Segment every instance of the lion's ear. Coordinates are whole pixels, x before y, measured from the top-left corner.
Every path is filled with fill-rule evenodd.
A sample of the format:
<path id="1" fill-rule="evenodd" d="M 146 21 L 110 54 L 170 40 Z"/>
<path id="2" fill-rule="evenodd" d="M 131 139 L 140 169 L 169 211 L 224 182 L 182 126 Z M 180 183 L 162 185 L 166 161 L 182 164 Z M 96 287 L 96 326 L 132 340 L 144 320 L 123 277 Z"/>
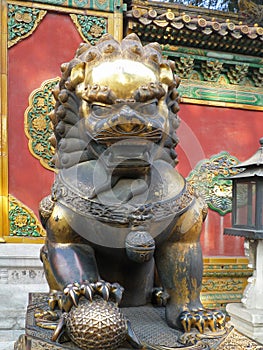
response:
<path id="1" fill-rule="evenodd" d="M 170 86 L 173 82 L 174 76 L 173 78 L 173 73 L 171 69 L 169 64 L 167 63 L 161 63 L 160 66 L 160 82 L 167 85 L 168 86 Z"/>
<path id="2" fill-rule="evenodd" d="M 71 86 L 77 87 L 75 86 L 77 85 L 84 81 L 85 73 L 85 62 L 81 62 L 72 68 L 71 75 L 70 74 Z"/>

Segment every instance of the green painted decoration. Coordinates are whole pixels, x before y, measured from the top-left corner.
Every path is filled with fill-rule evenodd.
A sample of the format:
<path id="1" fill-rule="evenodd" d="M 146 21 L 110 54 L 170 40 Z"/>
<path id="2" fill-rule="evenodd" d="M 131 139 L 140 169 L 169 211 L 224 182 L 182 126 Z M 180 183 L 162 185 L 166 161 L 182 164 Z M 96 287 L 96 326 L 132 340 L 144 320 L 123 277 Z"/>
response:
<path id="1" fill-rule="evenodd" d="M 9 236 L 28 237 L 40 237 L 44 236 L 44 231 L 41 225 L 32 210 L 31 210 L 13 196 L 9 194 L 9 219 L 10 231 Z"/>
<path id="2" fill-rule="evenodd" d="M 187 179 L 198 193 L 203 196 L 209 208 L 217 212 L 221 215 L 224 215 L 232 211 L 232 181 L 226 178 L 237 173 L 232 167 L 239 163 L 238 159 L 232 156 L 227 152 L 222 152 L 213 156 L 209 159 L 205 159 L 199 162 L 195 168 L 190 173 Z"/>
<path id="3" fill-rule="evenodd" d="M 263 79 L 262 58 L 236 55 L 238 54 L 216 53 L 211 51 L 193 48 L 186 48 L 177 46 L 171 47 L 163 45 L 163 54 L 175 63 L 175 74 L 182 78 L 179 90 L 182 97 L 196 100 L 213 102 L 223 104 L 225 103 L 246 106 L 249 108 L 263 107 L 263 95 L 262 91 L 263 83 Z"/>
<path id="4" fill-rule="evenodd" d="M 72 15 L 70 15 L 73 21 L 76 25 L 78 30 L 84 41 L 91 43 L 92 45 L 96 43 L 101 36 L 107 32 L 107 27 L 108 23 L 107 18 L 103 17 L 80 15 L 70 14 Z"/>
<path id="5" fill-rule="evenodd" d="M 261 89 L 251 88 L 247 87 L 247 89 L 243 88 L 243 91 L 234 87 L 233 85 L 227 85 L 223 86 L 218 84 L 209 85 L 208 83 L 198 81 L 198 83 L 194 81 L 190 81 L 182 80 L 182 81 L 178 89 L 182 97 L 189 98 L 206 101 L 211 101 L 223 103 L 232 103 L 240 105 L 247 105 L 255 107 L 258 106 L 258 107 L 263 106 L 263 95 Z"/>
<path id="6" fill-rule="evenodd" d="M 172 46 L 167 44 L 168 45 L 162 45 L 163 52 L 165 56 L 180 57 L 186 57 L 190 56 L 195 59 L 200 60 L 205 60 L 209 59 L 212 60 L 214 59 L 219 60 L 228 64 L 249 63 L 253 67 L 262 67 L 263 60 L 261 57 L 241 55 L 234 53 L 230 53 L 211 51 L 193 47 L 176 46 Z"/>
<path id="7" fill-rule="evenodd" d="M 227 293 L 213 293 L 215 292 L 209 293 L 205 293 L 201 294 L 201 301 L 206 307 L 213 308 L 223 309 L 224 310 L 227 304 L 231 302 L 240 302 L 241 299 L 243 295 L 243 290 L 242 290 L 238 293 L 233 293 L 235 292 Z"/>
<path id="8" fill-rule="evenodd" d="M 55 100 L 52 93 L 52 90 L 58 82 L 60 78 L 54 78 L 56 79 L 51 79 L 44 82 L 39 89 L 34 90 L 31 94 L 29 98 L 29 105 L 25 113 L 25 132 L 29 140 L 29 148 L 31 153 L 37 158 L 38 158 L 43 166 L 51 170 L 55 167 L 51 161 L 55 152 L 54 149 L 49 141 L 49 139 L 52 134 L 51 122 L 49 117 L 49 113 L 53 110 L 55 104 Z"/>
<path id="9" fill-rule="evenodd" d="M 109 12 L 113 12 L 115 8 L 115 4 L 114 0 L 34 0 L 30 1 L 33 3 L 35 2 L 53 5 L 60 6 L 76 8 L 82 9 L 101 10 L 107 11 Z"/>
<path id="10" fill-rule="evenodd" d="M 16 5 L 12 4 L 8 4 L 8 47 L 12 46 L 18 42 L 32 34 L 32 33 L 36 28 L 38 24 L 45 15 L 46 11 L 34 8 Z"/>

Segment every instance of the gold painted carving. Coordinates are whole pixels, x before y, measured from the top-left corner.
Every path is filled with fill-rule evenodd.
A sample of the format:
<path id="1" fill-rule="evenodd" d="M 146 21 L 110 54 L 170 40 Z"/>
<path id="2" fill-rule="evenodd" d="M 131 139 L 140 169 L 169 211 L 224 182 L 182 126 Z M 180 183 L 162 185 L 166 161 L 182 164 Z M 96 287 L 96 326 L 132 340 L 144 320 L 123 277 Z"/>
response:
<path id="1" fill-rule="evenodd" d="M 231 350 L 235 349 L 239 350 L 243 349 L 258 350 L 262 349 L 262 346 L 257 343 L 249 338 L 243 335 L 234 329 L 233 329 L 231 333 L 229 335 L 217 348 L 217 350 Z"/>
<path id="2" fill-rule="evenodd" d="M 8 143 L 7 136 L 8 138 L 7 129 L 7 5 L 5 0 L 2 0 L 0 8 L 0 31 L 1 45 L 0 68 L 0 112 L 1 116 L 0 131 L 0 196 L 0 243 L 5 241 L 3 237 L 5 233 L 9 232 L 8 223 Z"/>
<path id="3" fill-rule="evenodd" d="M 47 11 L 29 7 L 21 6 L 14 4 L 9 4 L 8 7 L 8 49 L 20 41 L 31 35 L 35 30 L 41 21 L 44 17 L 46 15 Z"/>
<path id="4" fill-rule="evenodd" d="M 221 293 L 230 291 L 235 292 L 240 291 L 243 289 L 244 285 L 244 281 L 241 279 L 228 278 L 230 279 L 224 279 L 220 280 L 218 279 L 212 280 L 214 279 L 209 279 L 203 280 L 202 285 L 202 291 L 205 292 L 214 291 L 216 290 Z"/>
<path id="5" fill-rule="evenodd" d="M 10 236 L 29 237 L 41 237 L 45 236 L 45 232 L 40 223 L 34 212 L 30 209 L 24 204 L 13 196 L 9 194 L 9 209 L 10 231 Z"/>
<path id="6" fill-rule="evenodd" d="M 54 171 L 52 161 L 53 156 L 55 151 L 49 140 L 52 132 L 51 122 L 49 116 L 50 111 L 54 108 L 55 102 L 52 92 L 53 89 L 58 82 L 59 78 L 54 78 L 45 81 L 40 85 L 42 86 L 32 92 L 29 97 L 29 105 L 25 112 L 24 119 L 25 117 L 25 132 L 28 139 L 29 150 L 34 157 L 40 160 L 41 165 L 50 170 Z"/>
<path id="7" fill-rule="evenodd" d="M 95 16 L 89 16 L 73 14 L 69 14 L 83 40 L 86 42 L 90 42 L 91 44 L 95 44 L 96 41 L 104 34 L 108 31 L 108 27 L 107 18 Z"/>
<path id="8" fill-rule="evenodd" d="M 204 306 L 210 308 L 217 308 L 224 309 L 227 303 L 232 302 L 240 302 L 246 285 L 248 277 L 252 276 L 253 270 L 248 267 L 248 258 L 233 258 L 229 257 L 227 258 L 204 258 L 204 271 L 203 275 L 201 299 Z"/>

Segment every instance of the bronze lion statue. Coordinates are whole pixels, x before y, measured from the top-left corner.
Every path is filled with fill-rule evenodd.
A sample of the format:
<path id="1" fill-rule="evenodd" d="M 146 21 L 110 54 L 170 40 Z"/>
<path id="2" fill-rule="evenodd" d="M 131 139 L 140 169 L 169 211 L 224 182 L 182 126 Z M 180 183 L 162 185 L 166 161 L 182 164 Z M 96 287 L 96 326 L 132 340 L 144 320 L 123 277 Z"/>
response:
<path id="1" fill-rule="evenodd" d="M 54 128 L 54 136 L 51 141 L 56 148 L 54 161 L 57 172 L 51 195 L 43 199 L 40 205 L 40 216 L 47 233 L 46 244 L 40 252 L 50 289 L 49 305 L 53 310 L 58 303 L 62 309 L 69 311 L 72 305 L 77 305 L 82 294 L 91 300 L 94 293 L 99 293 L 105 301 L 113 294 L 122 307 L 145 305 L 153 300 L 153 289 L 155 302 L 165 304 L 167 324 L 171 327 L 188 330 L 193 311 L 202 309 L 200 298 L 203 265 L 200 238 L 202 224 L 208 210 L 203 200 L 197 196 L 187 182 L 175 169 L 178 158 L 174 149 L 178 142 L 176 131 L 179 125 L 178 110 L 179 95 L 177 90 L 180 79 L 173 74 L 173 63 L 162 58 L 160 46 L 156 43 L 143 46 L 136 34 L 130 34 L 119 43 L 109 35 L 105 35 L 93 46 L 87 43 L 81 44 L 72 60 L 61 66 L 62 77 L 54 94 L 56 101 L 55 109 L 50 115 Z"/>

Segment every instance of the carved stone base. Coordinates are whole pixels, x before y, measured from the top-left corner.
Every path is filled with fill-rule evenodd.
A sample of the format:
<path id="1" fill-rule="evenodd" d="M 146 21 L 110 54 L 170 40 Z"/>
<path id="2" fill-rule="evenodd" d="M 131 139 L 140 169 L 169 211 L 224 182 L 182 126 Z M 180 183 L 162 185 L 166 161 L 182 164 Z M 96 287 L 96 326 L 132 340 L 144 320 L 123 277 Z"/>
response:
<path id="1" fill-rule="evenodd" d="M 230 349 L 243 350 L 249 344 L 249 350 L 259 349 L 263 349 L 256 343 L 236 332 L 231 326 L 227 327 L 226 330 L 215 332 L 208 331 L 202 335 L 196 331 L 184 334 L 167 326 L 165 319 L 165 310 L 161 307 L 157 308 L 150 305 L 145 306 L 128 308 L 123 308 L 122 311 L 126 317 L 130 320 L 133 330 L 142 343 L 146 345 L 145 350 L 157 349 L 161 350 L 176 349 L 211 350 L 218 349 L 223 350 Z M 81 350 L 75 345 L 69 341 L 62 344 L 52 342 L 51 339 L 53 332 L 52 330 L 44 329 L 37 326 L 35 321 L 34 314 L 36 309 L 47 309 L 47 294 L 39 293 L 34 293 L 29 295 L 29 302 L 26 319 L 26 334 L 21 336 L 15 345 L 14 350 L 60 350 L 64 349 Z M 127 342 L 118 350 L 127 350 L 132 348 Z"/>
<path id="2" fill-rule="evenodd" d="M 231 317 L 232 322 L 235 326 L 235 328 L 247 336 L 257 341 L 263 345 L 263 309 L 248 309 L 240 303 L 227 304 L 227 310 Z"/>
<path id="3" fill-rule="evenodd" d="M 37 244 L 0 244 L 0 350 L 1 348 L 1 341 L 11 341 L 17 339 L 17 333 L 20 334 L 24 332 L 25 316 L 28 297 L 28 293 L 36 291 L 44 292 L 48 292 L 48 286 L 44 274 L 42 264 L 39 258 L 39 253 L 41 246 Z"/>

